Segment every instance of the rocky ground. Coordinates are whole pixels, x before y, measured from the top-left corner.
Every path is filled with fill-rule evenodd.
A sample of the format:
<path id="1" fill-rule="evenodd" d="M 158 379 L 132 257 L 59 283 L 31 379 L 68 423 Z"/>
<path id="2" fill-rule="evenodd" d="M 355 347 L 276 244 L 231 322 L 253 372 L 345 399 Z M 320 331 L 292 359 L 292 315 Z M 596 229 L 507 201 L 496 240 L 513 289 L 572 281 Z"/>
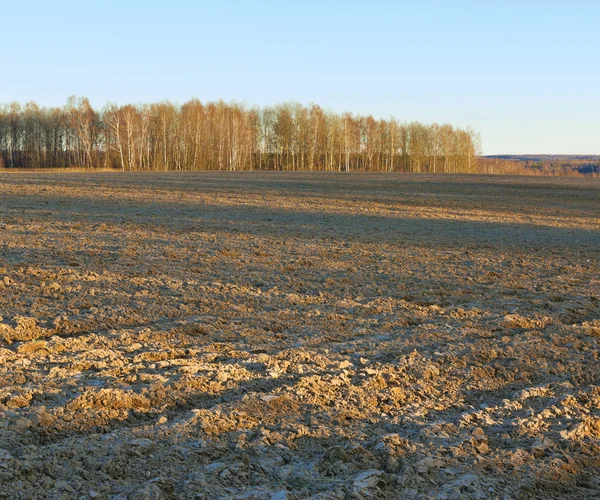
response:
<path id="1" fill-rule="evenodd" d="M 450 498 L 600 498 L 600 181 L 587 179 L 444 176 L 222 173 L 138 174 L 1 174 L 0 179 L 0 498 L 239 499 Z"/>

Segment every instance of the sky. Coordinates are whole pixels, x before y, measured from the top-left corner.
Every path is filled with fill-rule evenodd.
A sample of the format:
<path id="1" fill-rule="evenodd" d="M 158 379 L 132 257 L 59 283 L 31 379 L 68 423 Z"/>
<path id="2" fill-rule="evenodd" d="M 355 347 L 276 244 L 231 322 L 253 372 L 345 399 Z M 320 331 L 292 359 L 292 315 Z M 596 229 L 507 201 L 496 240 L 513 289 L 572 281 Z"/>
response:
<path id="1" fill-rule="evenodd" d="M 472 127 L 481 133 L 484 154 L 600 154 L 600 1 L 465 1 L 312 1 L 196 1 L 108 0 L 92 2 L 53 0 L 19 2 L 0 0 L 4 51 L 1 60 L 0 103 L 33 101 L 46 106 L 64 105 L 69 95 L 87 96 L 97 109 L 110 102 L 122 104 L 169 100 L 180 104 L 194 97 L 206 102 L 220 99 L 261 106 L 287 101 L 318 104 L 327 109 L 385 118 L 393 116 L 402 122 L 446 123 Z"/>

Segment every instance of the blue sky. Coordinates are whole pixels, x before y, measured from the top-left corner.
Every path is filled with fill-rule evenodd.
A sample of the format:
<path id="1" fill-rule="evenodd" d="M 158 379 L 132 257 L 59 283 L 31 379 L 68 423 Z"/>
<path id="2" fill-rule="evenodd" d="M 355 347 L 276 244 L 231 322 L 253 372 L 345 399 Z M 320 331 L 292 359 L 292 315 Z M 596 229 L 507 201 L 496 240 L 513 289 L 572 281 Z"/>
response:
<path id="1" fill-rule="evenodd" d="M 193 1 L 172 0 L 165 2 L 128 0 L 93 2 L 56 0 L 52 1 L 2 2 L 1 25 L 4 46 L 0 84 L 0 102 L 33 100 L 44 105 L 63 105 L 70 94 L 87 96 L 98 109 L 108 101 L 120 103 L 170 100 L 181 103 L 194 96 L 204 101 L 222 98 L 259 106 L 284 101 L 314 102 L 338 112 L 347 111 L 383 118 L 394 116 L 401 121 L 446 122 L 461 126 L 471 125 L 482 134 L 484 153 L 600 153 L 600 1 L 432 1 L 306 1 L 289 2 Z"/>

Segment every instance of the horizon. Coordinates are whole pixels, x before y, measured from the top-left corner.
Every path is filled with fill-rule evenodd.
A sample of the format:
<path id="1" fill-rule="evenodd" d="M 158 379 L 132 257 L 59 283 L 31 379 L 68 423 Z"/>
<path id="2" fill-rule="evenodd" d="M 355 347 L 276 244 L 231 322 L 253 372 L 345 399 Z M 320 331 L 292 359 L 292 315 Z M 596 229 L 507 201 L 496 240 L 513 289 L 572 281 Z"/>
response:
<path id="1" fill-rule="evenodd" d="M 543 156 L 558 157 L 562 156 L 569 157 L 580 157 L 584 158 L 589 157 L 600 157 L 600 154 L 586 153 L 581 154 L 577 153 L 569 154 L 571 153 L 534 153 L 530 152 L 528 153 L 522 153 L 516 154 L 512 153 L 490 154 L 483 154 L 480 156 L 485 157 L 529 157 L 527 156 L 536 157 L 545 157 Z"/>
<path id="2" fill-rule="evenodd" d="M 280 5 L 271 1 L 252 6 L 237 2 L 215 5 L 174 0 L 167 7 L 156 2 L 131 1 L 125 5 L 110 1 L 100 5 L 86 5 L 64 0 L 50 5 L 39 1 L 5 7 L 5 19 L 27 19 L 27 23 L 13 22 L 4 28 L 7 39 L 20 41 L 19 50 L 5 53 L 11 77 L 0 80 L 0 101 L 25 103 L 34 99 L 40 106 L 62 106 L 71 94 L 86 96 L 97 110 L 107 103 L 184 102 L 196 97 L 203 102 L 222 100 L 262 107 L 284 102 L 315 103 L 336 113 L 348 112 L 384 120 L 394 116 L 399 122 L 446 123 L 463 128 L 471 126 L 482 135 L 484 156 L 540 154 L 567 155 L 600 155 L 600 97 L 596 87 L 600 71 L 595 63 L 600 37 L 594 21 L 600 17 L 600 6 L 584 0 L 567 5 L 532 1 L 525 5 L 512 0 L 496 7 L 465 0 L 451 6 L 432 0 L 415 5 L 403 2 L 391 5 L 381 0 L 367 5 L 352 1 L 341 7 L 333 2 Z"/>

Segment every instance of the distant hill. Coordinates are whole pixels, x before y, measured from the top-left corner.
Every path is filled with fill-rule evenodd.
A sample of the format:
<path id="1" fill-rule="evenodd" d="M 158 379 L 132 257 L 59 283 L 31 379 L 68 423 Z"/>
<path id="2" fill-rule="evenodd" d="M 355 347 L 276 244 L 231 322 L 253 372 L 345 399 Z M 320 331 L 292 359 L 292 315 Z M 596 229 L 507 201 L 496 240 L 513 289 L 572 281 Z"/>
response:
<path id="1" fill-rule="evenodd" d="M 503 162 L 511 162 L 519 164 L 525 169 L 531 173 L 535 173 L 549 175 L 587 175 L 596 176 L 600 175 L 600 155 L 565 155 L 527 154 L 525 155 L 488 155 L 483 158 L 490 160 L 497 160 Z"/>

